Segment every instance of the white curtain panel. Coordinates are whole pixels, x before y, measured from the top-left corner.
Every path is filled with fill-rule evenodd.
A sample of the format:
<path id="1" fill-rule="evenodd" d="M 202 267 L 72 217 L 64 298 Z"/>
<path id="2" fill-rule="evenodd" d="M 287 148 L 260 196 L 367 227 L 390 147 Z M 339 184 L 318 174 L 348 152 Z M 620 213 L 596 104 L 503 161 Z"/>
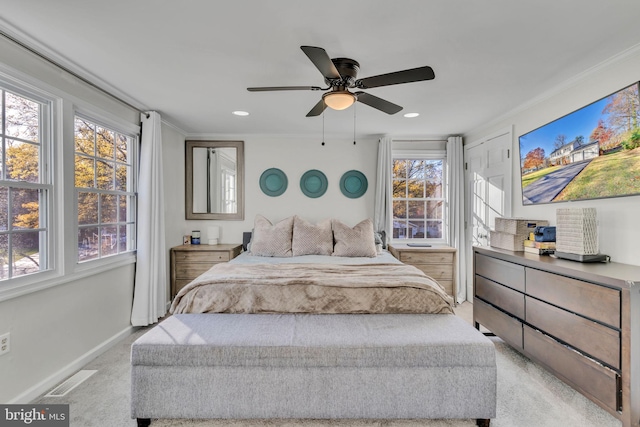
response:
<path id="1" fill-rule="evenodd" d="M 375 199 L 374 212 L 374 225 L 375 231 L 385 231 L 387 241 L 391 240 L 391 208 L 392 154 L 392 139 L 389 137 L 384 137 L 379 140 L 377 171 Z"/>
<path id="2" fill-rule="evenodd" d="M 449 137 L 446 145 L 447 161 L 447 179 L 449 190 L 448 198 L 449 202 L 449 237 L 448 235 L 449 244 L 457 249 L 457 265 L 454 267 L 456 275 L 457 285 L 457 301 L 462 302 L 466 300 L 466 275 L 462 267 L 466 265 L 466 247 L 464 225 L 465 221 L 464 190 L 464 176 L 463 143 L 462 137 L 457 136 Z"/>
<path id="3" fill-rule="evenodd" d="M 145 326 L 157 322 L 159 318 L 165 315 L 168 296 L 164 226 L 163 165 L 162 147 L 161 118 L 157 112 L 150 112 L 148 118 L 145 114 L 141 114 L 142 128 L 142 135 L 140 155 L 140 168 L 138 184 L 137 258 L 133 306 L 131 317 L 132 326 Z"/>

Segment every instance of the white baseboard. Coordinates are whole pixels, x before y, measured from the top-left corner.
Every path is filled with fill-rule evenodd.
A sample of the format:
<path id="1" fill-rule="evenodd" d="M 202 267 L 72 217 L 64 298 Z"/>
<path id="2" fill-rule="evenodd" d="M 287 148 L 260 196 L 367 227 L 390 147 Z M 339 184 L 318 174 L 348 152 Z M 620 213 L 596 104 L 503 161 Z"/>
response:
<path id="1" fill-rule="evenodd" d="M 123 330 L 81 356 L 64 367 L 7 402 L 9 404 L 14 404 L 30 402 L 37 398 L 45 392 L 52 388 L 60 382 L 79 370 L 94 359 L 111 348 L 136 330 L 132 325 Z"/>

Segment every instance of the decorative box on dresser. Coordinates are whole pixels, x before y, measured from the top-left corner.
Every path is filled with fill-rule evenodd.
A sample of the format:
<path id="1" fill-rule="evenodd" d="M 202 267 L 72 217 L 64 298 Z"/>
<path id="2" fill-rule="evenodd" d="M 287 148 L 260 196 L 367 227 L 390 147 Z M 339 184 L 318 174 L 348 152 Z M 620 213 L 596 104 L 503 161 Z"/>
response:
<path id="1" fill-rule="evenodd" d="M 483 326 L 528 357 L 544 366 L 551 372 L 619 419 L 624 427 L 640 426 L 640 267 L 617 263 L 582 263 L 521 252 L 514 252 L 492 248 L 474 247 L 474 290 L 473 317 L 476 328 Z"/>
<path id="2" fill-rule="evenodd" d="M 447 246 L 415 247 L 404 244 L 398 244 L 394 243 L 389 245 L 389 250 L 392 255 L 403 263 L 412 265 L 418 268 L 441 284 L 445 289 L 447 293 L 455 298 L 457 291 L 457 286 L 455 274 L 456 257 L 457 251 L 455 248 Z"/>
<path id="3" fill-rule="evenodd" d="M 229 244 L 207 245 L 199 244 L 201 245 L 183 245 L 174 247 L 170 249 L 171 287 L 171 299 L 175 296 L 179 290 L 185 286 L 198 276 L 206 271 L 215 264 L 229 261 L 239 255 L 242 249 L 242 244 Z"/>

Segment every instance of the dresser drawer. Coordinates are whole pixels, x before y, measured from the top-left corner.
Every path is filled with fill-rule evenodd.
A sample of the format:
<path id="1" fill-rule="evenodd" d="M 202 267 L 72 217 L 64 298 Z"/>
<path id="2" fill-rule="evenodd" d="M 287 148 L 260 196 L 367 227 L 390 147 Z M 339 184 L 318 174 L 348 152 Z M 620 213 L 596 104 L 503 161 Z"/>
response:
<path id="1" fill-rule="evenodd" d="M 616 369 L 620 369 L 620 332 L 590 320 L 526 296 L 526 322 L 536 328 L 565 342 Z"/>
<path id="2" fill-rule="evenodd" d="M 176 262 L 224 262 L 230 260 L 230 255 L 228 251 L 221 252 L 207 251 L 175 251 L 175 258 Z"/>
<path id="3" fill-rule="evenodd" d="M 175 271 L 174 269 L 176 279 L 188 279 L 193 280 L 199 275 L 205 272 L 211 268 L 215 263 L 176 263 L 175 266 Z"/>
<path id="4" fill-rule="evenodd" d="M 446 264 L 453 265 L 453 260 L 454 254 L 451 252 L 437 252 L 433 253 L 425 252 L 413 252 L 402 251 L 400 254 L 400 261 L 410 264 Z"/>
<path id="5" fill-rule="evenodd" d="M 522 350 L 523 346 L 522 323 L 516 319 L 502 312 L 477 298 L 474 298 L 473 307 L 473 312 L 474 322 L 480 323 L 496 335 L 501 337 L 505 341 L 517 349 Z"/>
<path id="6" fill-rule="evenodd" d="M 446 279 L 453 280 L 453 267 L 451 264 L 447 265 L 425 264 L 412 264 L 417 268 L 424 272 L 427 275 L 439 281 L 439 279 Z"/>
<path id="7" fill-rule="evenodd" d="M 525 270 L 523 266 L 511 263 L 476 253 L 475 256 L 475 273 L 486 278 L 519 291 L 524 292 L 525 288 Z"/>
<path id="8" fill-rule="evenodd" d="M 476 292 L 477 296 L 490 303 L 501 308 L 506 311 L 521 319 L 524 319 L 525 313 L 525 299 L 523 294 L 514 290 L 491 281 L 480 276 L 476 276 L 475 280 Z"/>
<path id="9" fill-rule="evenodd" d="M 621 316 L 620 311 L 621 300 L 620 291 L 575 279 L 534 269 L 526 268 L 526 275 L 527 282 L 526 290 L 527 294 L 574 312 L 620 329 Z"/>
<path id="10" fill-rule="evenodd" d="M 617 383 L 617 375 L 613 370 L 606 368 L 570 349 L 547 336 L 524 325 L 524 351 L 541 363 L 562 379 L 580 391 L 586 394 L 613 412 L 618 411 L 616 399 L 618 394 Z"/>

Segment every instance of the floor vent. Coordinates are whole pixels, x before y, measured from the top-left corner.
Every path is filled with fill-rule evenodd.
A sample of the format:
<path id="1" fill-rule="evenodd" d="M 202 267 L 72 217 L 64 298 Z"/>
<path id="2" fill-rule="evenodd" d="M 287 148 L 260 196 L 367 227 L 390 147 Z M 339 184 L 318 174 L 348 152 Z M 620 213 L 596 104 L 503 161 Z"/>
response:
<path id="1" fill-rule="evenodd" d="M 49 397 L 59 397 L 64 396 L 87 379 L 92 375 L 98 371 L 96 370 L 81 370 L 56 387 L 44 396 Z"/>

